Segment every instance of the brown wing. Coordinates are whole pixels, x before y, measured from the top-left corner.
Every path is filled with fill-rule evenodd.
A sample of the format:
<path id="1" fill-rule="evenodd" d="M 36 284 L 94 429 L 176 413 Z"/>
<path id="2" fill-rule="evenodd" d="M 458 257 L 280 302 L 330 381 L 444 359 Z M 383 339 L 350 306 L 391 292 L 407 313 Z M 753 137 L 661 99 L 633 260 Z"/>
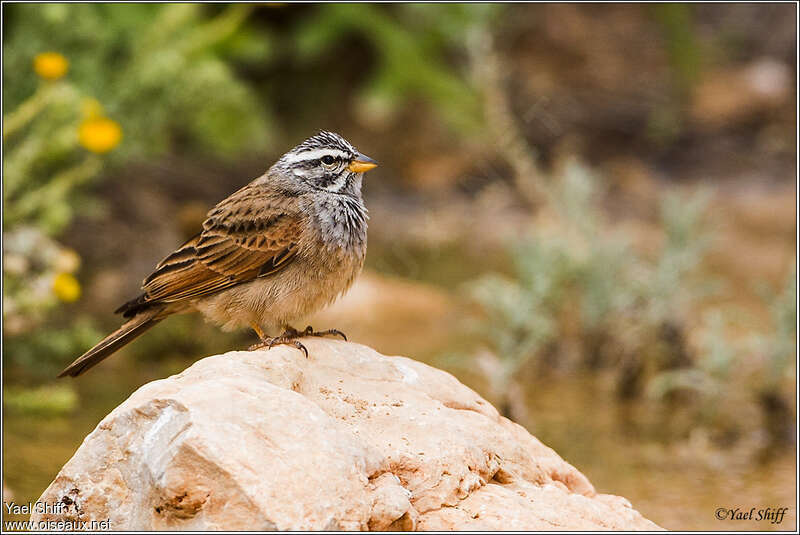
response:
<path id="1" fill-rule="evenodd" d="M 203 225 L 204 230 L 195 236 L 158 264 L 155 271 L 143 283 L 143 295 L 119 309 L 127 316 L 144 307 L 157 303 L 167 303 L 209 295 L 261 276 L 269 275 L 288 265 L 297 252 L 302 229 L 300 212 L 295 198 L 268 197 L 258 187 L 250 185 L 240 190 L 212 209 Z"/>

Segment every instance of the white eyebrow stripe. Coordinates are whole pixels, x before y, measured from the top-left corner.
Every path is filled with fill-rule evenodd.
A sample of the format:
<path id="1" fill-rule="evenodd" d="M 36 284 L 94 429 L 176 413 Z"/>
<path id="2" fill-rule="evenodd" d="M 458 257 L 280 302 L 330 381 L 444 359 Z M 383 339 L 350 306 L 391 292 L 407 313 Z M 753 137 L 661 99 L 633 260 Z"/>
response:
<path id="1" fill-rule="evenodd" d="M 324 148 L 322 149 L 314 149 L 296 153 L 290 153 L 286 155 L 284 159 L 286 163 L 294 163 L 318 159 L 324 156 L 329 155 L 333 157 L 345 159 L 350 157 L 350 154 L 337 149 Z"/>

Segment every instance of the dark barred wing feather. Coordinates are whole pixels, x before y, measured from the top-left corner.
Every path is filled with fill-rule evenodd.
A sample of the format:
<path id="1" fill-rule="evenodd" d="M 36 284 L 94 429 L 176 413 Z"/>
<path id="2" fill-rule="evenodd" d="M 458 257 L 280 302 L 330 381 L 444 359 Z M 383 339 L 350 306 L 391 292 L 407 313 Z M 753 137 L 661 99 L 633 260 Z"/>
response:
<path id="1" fill-rule="evenodd" d="M 302 229 L 300 215 L 295 199 L 277 198 L 266 198 L 256 185 L 245 187 L 212 209 L 203 225 L 204 229 L 163 260 L 143 283 L 143 294 L 118 309 L 126 318 L 157 304 L 164 304 L 209 295 L 275 272 L 288 265 L 297 252 Z"/>

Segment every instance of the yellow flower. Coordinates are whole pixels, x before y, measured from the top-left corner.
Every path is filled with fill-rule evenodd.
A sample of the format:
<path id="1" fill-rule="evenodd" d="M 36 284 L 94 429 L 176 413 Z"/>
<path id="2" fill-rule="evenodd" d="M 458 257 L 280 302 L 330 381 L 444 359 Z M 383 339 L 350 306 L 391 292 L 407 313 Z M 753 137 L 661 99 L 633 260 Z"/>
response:
<path id="1" fill-rule="evenodd" d="M 95 117 L 84 120 L 79 127 L 79 140 L 80 144 L 90 151 L 97 153 L 105 153 L 116 147 L 119 143 L 122 137 L 122 132 L 120 126 L 114 121 L 108 118 L 102 117 Z"/>
<path id="2" fill-rule="evenodd" d="M 81 296 L 81 288 L 80 284 L 74 276 L 68 273 L 59 273 L 54 279 L 52 287 L 54 293 L 62 302 L 74 302 Z"/>
<path id="3" fill-rule="evenodd" d="M 68 70 L 69 64 L 68 60 L 61 54 L 54 52 L 47 52 L 36 55 L 33 63 L 35 72 L 42 78 L 48 80 L 56 80 L 64 76 Z"/>

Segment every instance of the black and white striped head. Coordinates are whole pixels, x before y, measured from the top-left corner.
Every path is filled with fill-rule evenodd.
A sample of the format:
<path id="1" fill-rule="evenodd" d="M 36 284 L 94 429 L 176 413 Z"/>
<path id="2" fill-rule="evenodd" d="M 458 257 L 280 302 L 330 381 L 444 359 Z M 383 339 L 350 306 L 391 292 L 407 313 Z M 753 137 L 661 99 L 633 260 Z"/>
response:
<path id="1" fill-rule="evenodd" d="M 377 162 L 359 152 L 354 146 L 336 133 L 322 131 L 307 139 L 282 156 L 278 163 L 285 173 L 289 173 L 316 189 L 321 189 L 334 193 L 359 194 L 363 173 L 377 166 Z"/>

